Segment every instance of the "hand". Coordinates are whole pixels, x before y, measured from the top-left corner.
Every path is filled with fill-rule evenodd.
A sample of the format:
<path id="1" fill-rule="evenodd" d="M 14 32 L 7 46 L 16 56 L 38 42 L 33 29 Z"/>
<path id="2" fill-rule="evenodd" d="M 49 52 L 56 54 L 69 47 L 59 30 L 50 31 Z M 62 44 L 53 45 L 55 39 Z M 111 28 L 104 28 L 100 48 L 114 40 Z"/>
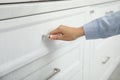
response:
<path id="1" fill-rule="evenodd" d="M 84 32 L 83 27 L 77 28 L 69 27 L 64 25 L 60 25 L 58 28 L 50 32 L 50 34 L 49 38 L 52 40 L 58 40 L 71 41 L 77 39 L 79 37 L 83 36 L 84 34 Z"/>

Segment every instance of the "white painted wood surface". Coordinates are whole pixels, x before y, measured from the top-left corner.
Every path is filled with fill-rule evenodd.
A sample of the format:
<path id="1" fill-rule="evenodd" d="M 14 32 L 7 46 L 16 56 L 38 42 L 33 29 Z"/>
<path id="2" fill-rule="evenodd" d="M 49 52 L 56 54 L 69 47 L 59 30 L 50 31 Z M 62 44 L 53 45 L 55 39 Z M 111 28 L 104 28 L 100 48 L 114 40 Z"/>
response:
<path id="1" fill-rule="evenodd" d="M 120 43 L 119 45 L 120 37 L 120 36 L 116 36 L 109 38 L 105 39 L 101 39 L 89 41 L 86 42 L 86 48 L 85 50 L 89 49 L 89 48 L 92 50 L 85 51 L 85 64 L 86 69 L 85 70 L 85 74 L 84 76 L 85 80 L 91 79 L 92 80 L 107 80 L 110 75 L 119 62 L 120 54 L 119 56 L 119 51 Z M 100 17 L 104 16 L 104 15 L 116 12 L 120 10 L 119 5 L 120 7 L 120 2 L 116 2 L 118 3 L 113 3 L 101 5 L 91 6 L 90 11 L 91 18 L 89 19 L 93 20 Z M 87 57 L 86 59 L 87 53 L 89 57 Z M 102 62 L 107 62 L 103 64 Z M 89 65 L 88 63 L 89 60 Z M 109 60 L 108 58 L 109 56 Z M 90 67 L 87 67 L 88 66 Z"/>
<path id="2" fill-rule="evenodd" d="M 67 76 L 68 73 L 64 72 L 71 69 L 69 68 L 73 67 L 72 68 L 73 69 L 77 67 L 74 65 L 78 64 L 76 65 L 80 67 L 78 68 L 81 68 L 80 63 L 80 57 L 79 59 L 80 55 L 80 52 L 78 47 L 75 47 L 75 49 L 73 48 L 72 50 L 68 50 L 70 51 L 63 53 L 66 54 L 56 60 L 47 65 L 41 69 L 37 71 L 30 76 L 23 80 L 46 80 L 52 73 L 53 75 L 53 69 L 55 68 L 59 68 L 61 71 L 57 74 L 52 77 L 51 80 L 53 79 L 54 80 L 60 80 L 65 78 L 63 77 L 67 77 Z M 71 66 L 75 66 L 76 67 L 74 67 Z M 72 73 L 72 72 L 73 71 L 69 72 Z M 82 77 L 81 74 L 80 76 Z M 65 74 L 66 76 L 64 76 Z M 68 77 L 70 77 L 69 75 Z"/>
<path id="3" fill-rule="evenodd" d="M 7 76 L 1 78 L 3 79 L 1 80 L 10 80 L 8 79 L 14 80 L 14 79 L 13 75 L 17 77 L 16 78 L 15 80 L 18 80 L 22 78 L 31 73 L 31 71 L 27 72 L 23 75 L 17 75 L 16 69 L 20 68 L 25 65 L 34 61 L 50 53 L 52 54 L 52 52 L 59 50 L 59 49 L 68 45 L 75 45 L 76 43 L 76 41 L 78 45 L 78 41 L 82 41 L 80 40 L 69 42 L 61 41 L 53 41 L 46 39 L 42 39 L 42 35 L 44 34 L 48 34 L 49 32 L 50 31 L 55 28 L 62 24 L 72 26 L 78 27 L 86 23 L 87 21 L 87 14 L 89 14 L 85 11 L 90 8 L 86 7 L 87 8 L 80 8 L 63 11 L 46 14 L 34 16 L 22 18 L 10 20 L 2 21 L 0 23 L 1 26 L 5 26 L 4 27 L 0 27 L 0 44 L 3 44 L 1 45 L 0 46 L 0 52 L 2 56 L 0 56 L 0 76 L 3 76 L 7 74 L 8 74 Z M 14 73 L 9 74 L 8 73 L 12 72 L 12 71 L 16 72 Z M 22 71 L 18 71 L 18 74 L 22 73 L 20 72 Z M 45 17 L 48 16 L 50 17 Z M 83 44 L 82 42 L 81 44 Z M 80 64 L 82 64 L 81 62 Z M 42 65 L 41 63 L 40 65 Z M 32 64 L 31 66 L 33 66 Z M 9 57 L 6 57 L 7 56 Z"/>
<path id="4" fill-rule="evenodd" d="M 76 1 L 72 0 L 67 0 L 65 1 L 57 1 L 49 2 L 33 3 L 20 4 L 6 5 L 0 5 L 0 12 L 1 10 L 0 15 L 1 13 L 0 18 L 1 19 L 3 19 L 17 17 L 22 17 L 28 15 L 38 14 L 42 14 L 47 12 L 56 11 L 64 9 L 79 7 L 88 6 L 90 5 L 102 3 L 116 1 L 120 1 L 118 0 L 98 0 L 100 1 L 92 0 L 74 0 Z M 5 3 L 6 0 L 4 0 Z"/>
<path id="5" fill-rule="evenodd" d="M 84 24 L 94 19 L 102 16 L 107 12 L 114 10 L 113 12 L 115 12 L 119 10 L 120 9 L 119 2 L 113 2 L 109 4 L 94 5 L 94 6 L 91 4 L 104 3 L 102 0 L 94 3 L 89 4 L 87 3 L 91 3 L 88 1 L 81 2 L 78 0 L 75 1 L 69 1 L 63 2 L 65 1 L 49 3 L 41 3 L 13 5 L 0 5 L 0 13 L 1 11 L 0 19 L 2 19 L 32 14 L 41 13 L 38 15 L 24 17 L 5 20 L 0 21 L 0 55 L 0 68 L 0 80 L 32 80 L 34 79 L 39 80 L 39 75 L 43 75 L 40 79 L 44 79 L 50 75 L 49 73 L 46 75 L 40 73 L 52 72 L 53 68 L 58 67 L 62 68 L 63 71 L 59 74 L 52 78 L 51 80 L 68 80 L 73 79 L 78 80 L 76 79 L 83 80 L 94 80 L 107 79 L 103 77 L 105 75 L 109 77 L 109 75 L 107 72 L 111 73 L 114 68 L 116 68 L 111 65 L 117 65 L 117 64 L 120 60 L 116 60 L 119 56 L 119 38 L 117 37 L 104 40 L 86 41 L 85 38 L 81 38 L 77 40 L 71 42 L 57 41 L 53 41 L 46 39 L 42 39 L 42 35 L 45 34 L 49 33 L 49 32 L 57 27 L 62 24 L 71 26 L 72 27 L 79 27 Z M 103 60 L 104 62 L 109 55 L 111 58 L 110 60 L 105 66 L 100 64 Z M 87 5 L 91 5 L 93 6 L 72 9 L 66 10 L 60 10 L 63 9 L 71 8 L 76 7 L 85 6 Z M 108 44 L 111 51 L 109 53 L 111 54 L 108 54 L 109 49 L 108 48 Z M 91 10 L 95 10 L 93 14 L 90 13 Z M 101 73 L 105 72 L 106 71 L 104 75 Z M 54 4 L 56 5 L 54 6 L 50 6 Z M 110 66 L 109 69 L 107 69 L 109 65 Z M 56 12 L 49 12 L 51 11 L 55 11 Z M 112 50 L 113 46 L 115 49 Z M 69 76 L 64 76 L 64 75 L 68 75 Z M 106 2 L 108 1 L 110 0 L 106 0 Z M 116 61 L 118 61 L 118 62 L 114 63 Z M 76 75 L 79 74 L 80 76 Z M 116 52 L 116 54 L 113 53 Z M 72 62 L 71 64 L 69 63 Z M 76 76 L 73 75 L 75 74 Z"/>

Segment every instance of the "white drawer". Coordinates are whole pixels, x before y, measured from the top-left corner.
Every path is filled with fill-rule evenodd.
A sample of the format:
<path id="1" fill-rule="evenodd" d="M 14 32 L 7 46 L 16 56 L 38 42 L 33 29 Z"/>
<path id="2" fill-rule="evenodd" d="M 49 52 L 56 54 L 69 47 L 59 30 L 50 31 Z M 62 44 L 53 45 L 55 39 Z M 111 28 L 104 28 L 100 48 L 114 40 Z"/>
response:
<path id="1" fill-rule="evenodd" d="M 0 21 L 4 20 L 13 19 L 19 18 L 21 17 L 25 17 L 37 15 L 48 13 L 55 12 L 68 9 L 79 7 L 87 5 L 89 3 L 82 3 L 85 1 L 79 0 L 79 1 L 63 0 L 59 0 L 55 1 L 55 0 L 53 1 L 49 0 L 51 1 L 47 0 L 49 1 L 45 0 L 0 0 Z M 27 2 L 28 3 L 23 3 L 23 2 Z M 42 1 L 44 2 L 39 2 Z M 9 4 L 10 3 L 12 4 Z"/>
<path id="2" fill-rule="evenodd" d="M 98 5 L 91 7 L 92 11 L 91 9 L 91 15 L 90 13 L 91 17 L 91 20 L 94 20 L 95 19 L 106 15 L 109 14 L 116 12 L 120 10 L 119 5 L 120 7 L 120 1 L 115 2 L 109 3 Z M 98 44 L 102 44 L 100 43 L 105 40 L 100 39 L 96 39 L 98 40 L 94 40 L 95 46 L 100 45 Z"/>
<path id="3" fill-rule="evenodd" d="M 119 5 L 120 7 L 120 1 L 116 1 L 116 2 L 109 3 L 97 5 L 95 6 L 91 6 L 91 12 L 90 10 L 91 16 L 92 21 L 93 20 L 100 17 L 104 16 L 104 15 L 116 12 L 120 10 Z"/>
<path id="4" fill-rule="evenodd" d="M 82 0 L 61 0 L 57 1 L 59 0 L 55 1 L 55 0 L 53 1 L 49 0 L 51 1 L 43 2 L 39 2 L 39 1 L 45 1 L 43 0 L 0 0 L 0 4 L 7 3 L 9 3 L 14 2 L 12 3 L 21 2 L 25 2 L 32 1 L 34 2 L 36 3 L 32 3 L 16 4 L 12 4 L 8 5 L 10 4 L 4 5 L 0 5 L 0 21 L 3 20 L 11 18 L 15 18 L 32 15 L 38 14 L 36 15 L 42 14 L 48 12 L 46 13 L 60 10 L 75 8 L 78 7 L 81 7 L 95 4 L 102 4 L 100 3 L 115 1 L 113 0 L 104 0 L 106 1 L 102 0 L 98 1 L 94 0 L 90 0 L 86 1 Z M 37 3 L 34 1 L 38 1 L 38 2 L 39 3 Z"/>
<path id="5" fill-rule="evenodd" d="M 17 69 L 13 71 L 8 74 L 3 76 L 4 77 L 0 77 L 0 80 L 20 80 L 25 78 L 31 74 L 35 73 L 38 69 L 39 70 L 45 66 L 56 60 L 61 57 L 62 57 L 68 53 L 68 52 L 73 51 L 71 52 L 75 51 L 73 52 L 78 52 L 79 49 L 79 56 L 77 57 L 81 57 L 79 59 L 79 63 L 73 66 L 73 67 L 77 67 L 75 69 L 71 69 L 70 70 L 69 72 L 68 70 L 68 75 L 71 75 L 75 73 L 75 71 L 81 69 L 82 63 L 82 53 L 83 53 L 81 48 L 79 48 L 79 45 L 83 45 L 79 43 L 76 43 L 76 44 L 69 46 L 64 47 L 54 52 L 49 53 L 49 54 L 37 59 L 37 60 L 32 61 L 32 62 Z M 66 78 L 69 78 L 69 76 L 67 77 L 66 75 Z M 71 70 L 73 71 L 72 73 Z M 81 71 L 82 73 L 82 70 Z"/>
<path id="6" fill-rule="evenodd" d="M 68 72 L 69 72 L 73 73 L 71 72 L 75 71 L 73 69 L 75 69 L 78 65 L 80 70 L 81 66 L 79 65 L 82 65 L 78 62 L 80 62 L 80 58 L 78 57 L 80 57 L 80 53 L 79 48 L 75 47 L 74 49 L 70 50 L 69 51 L 64 53 L 66 55 L 64 55 L 61 57 L 60 57 L 47 65 L 40 69 L 39 69 L 35 72 L 31 74 L 31 75 L 24 79 L 22 80 L 48 80 L 49 77 L 49 80 L 64 80 L 66 76 L 67 78 L 68 76 L 67 77 Z M 54 70 L 56 68 L 60 69 L 60 72 L 59 72 L 54 75 L 53 74 L 55 73 Z M 73 70 L 73 71 L 71 71 L 72 69 Z M 71 77 L 70 75 L 69 77 Z"/>
<path id="7" fill-rule="evenodd" d="M 57 27 L 61 24 L 78 27 L 85 23 L 87 21 L 86 19 L 87 15 L 85 11 L 86 8 L 82 9 L 78 8 L 79 9 L 74 9 L 63 11 L 56 12 L 47 14 L 40 15 L 23 18 L 14 19 L 10 20 L 1 21 L 0 24 L 1 28 L 0 26 L 0 55 L 3 55 L 1 56 L 0 57 L 0 76 L 2 76 L 23 66 L 47 54 L 55 51 L 59 49 L 68 45 L 71 45 L 77 42 L 77 41 L 78 40 L 69 42 L 61 41 L 52 41 L 47 39 L 43 40 L 42 37 L 43 34 L 46 34 L 51 30 Z M 80 41 L 79 39 L 78 41 Z"/>
<path id="8" fill-rule="evenodd" d="M 93 76 L 92 74 L 93 80 L 105 80 L 101 78 L 105 78 L 107 79 L 110 75 L 112 71 L 116 66 L 119 62 L 119 60 L 120 56 L 119 53 L 120 49 L 119 51 L 120 43 L 119 45 L 120 38 L 119 38 L 120 36 L 115 36 L 115 37 L 107 39 L 102 42 L 94 48 L 93 60 L 91 61 L 93 61 L 92 70 Z"/>

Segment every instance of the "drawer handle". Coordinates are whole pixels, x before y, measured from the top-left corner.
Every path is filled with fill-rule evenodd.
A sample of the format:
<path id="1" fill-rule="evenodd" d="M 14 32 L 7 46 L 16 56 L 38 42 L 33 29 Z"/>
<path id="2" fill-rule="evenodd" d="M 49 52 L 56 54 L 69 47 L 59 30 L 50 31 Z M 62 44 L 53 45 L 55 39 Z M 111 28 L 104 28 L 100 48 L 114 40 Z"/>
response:
<path id="1" fill-rule="evenodd" d="M 104 14 L 110 14 L 115 12 L 113 11 L 109 11 Z"/>
<path id="2" fill-rule="evenodd" d="M 54 68 L 54 70 L 53 74 L 49 76 L 46 80 L 50 80 L 50 79 L 61 71 L 59 68 Z"/>
<path id="3" fill-rule="evenodd" d="M 102 62 L 102 64 L 106 64 L 110 59 L 110 57 L 107 57 L 105 61 Z"/>
<path id="4" fill-rule="evenodd" d="M 42 39 L 45 40 L 45 39 L 49 39 L 50 34 L 49 36 L 49 34 L 44 34 L 43 36 L 42 34 Z"/>

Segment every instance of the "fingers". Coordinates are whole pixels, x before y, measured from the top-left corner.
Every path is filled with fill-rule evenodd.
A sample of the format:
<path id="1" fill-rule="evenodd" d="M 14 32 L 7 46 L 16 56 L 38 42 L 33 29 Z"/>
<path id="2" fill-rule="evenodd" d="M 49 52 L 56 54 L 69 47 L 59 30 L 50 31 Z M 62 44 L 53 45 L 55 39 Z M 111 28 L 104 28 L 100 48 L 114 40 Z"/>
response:
<path id="1" fill-rule="evenodd" d="M 62 25 L 59 26 L 59 27 L 54 30 L 50 32 L 50 34 L 49 38 L 52 40 L 63 40 L 63 30 L 61 29 Z"/>
<path id="2" fill-rule="evenodd" d="M 57 34 L 55 35 L 51 35 L 48 37 L 52 40 L 63 40 L 63 35 L 61 34 Z"/>
<path id="3" fill-rule="evenodd" d="M 78 37 L 76 37 L 78 32 L 77 28 L 67 27 L 69 26 L 60 25 L 58 28 L 50 32 L 50 34 L 49 39 L 54 40 L 59 40 L 70 41 L 76 39 Z"/>

